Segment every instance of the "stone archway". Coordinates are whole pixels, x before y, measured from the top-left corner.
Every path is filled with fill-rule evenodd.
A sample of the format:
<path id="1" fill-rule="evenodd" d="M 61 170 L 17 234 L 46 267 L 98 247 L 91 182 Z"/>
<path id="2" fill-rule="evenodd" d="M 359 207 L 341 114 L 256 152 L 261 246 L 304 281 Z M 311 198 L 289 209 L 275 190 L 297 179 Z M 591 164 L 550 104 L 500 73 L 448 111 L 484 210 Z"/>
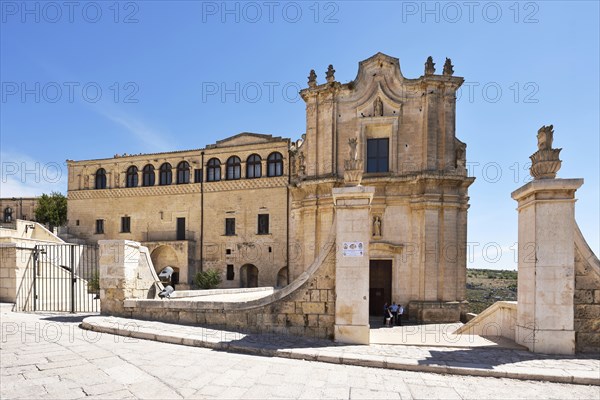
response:
<path id="1" fill-rule="evenodd" d="M 177 255 L 175 251 L 171 246 L 167 245 L 161 245 L 152 251 L 150 256 L 154 267 L 157 274 L 161 272 L 162 269 L 168 266 L 172 267 L 174 270 L 173 278 L 172 279 L 173 283 L 178 283 L 179 279 L 179 267 L 175 267 L 180 264 L 178 264 L 178 259 Z"/>
<path id="2" fill-rule="evenodd" d="M 258 287 L 258 273 L 259 273 L 258 269 L 255 265 L 251 264 L 244 264 L 240 269 L 240 287 L 245 288 Z"/>
<path id="3" fill-rule="evenodd" d="M 277 277 L 277 281 L 276 283 L 277 287 L 282 287 L 287 286 L 288 282 L 288 268 L 286 267 L 282 267 L 278 272 Z"/>

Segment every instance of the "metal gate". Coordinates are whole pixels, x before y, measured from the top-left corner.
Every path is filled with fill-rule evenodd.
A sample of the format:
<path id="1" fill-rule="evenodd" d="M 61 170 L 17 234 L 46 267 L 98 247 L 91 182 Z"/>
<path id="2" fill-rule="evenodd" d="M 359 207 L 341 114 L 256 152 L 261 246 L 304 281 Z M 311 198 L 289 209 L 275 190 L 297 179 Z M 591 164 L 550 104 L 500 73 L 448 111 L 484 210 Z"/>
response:
<path id="1" fill-rule="evenodd" d="M 94 245 L 64 244 L 49 244 L 47 245 L 36 245 L 32 251 L 25 270 L 18 290 L 15 307 L 19 311 L 28 311 L 79 312 L 100 312 L 99 287 L 98 246 Z"/>

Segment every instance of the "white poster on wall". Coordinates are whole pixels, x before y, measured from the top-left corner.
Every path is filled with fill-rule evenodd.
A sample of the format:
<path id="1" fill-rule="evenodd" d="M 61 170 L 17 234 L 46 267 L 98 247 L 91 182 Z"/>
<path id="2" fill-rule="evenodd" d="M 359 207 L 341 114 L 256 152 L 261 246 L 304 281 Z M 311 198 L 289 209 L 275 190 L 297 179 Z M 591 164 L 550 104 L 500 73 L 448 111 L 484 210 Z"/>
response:
<path id="1" fill-rule="evenodd" d="M 360 257 L 364 256 L 364 246 L 363 242 L 343 242 L 343 247 L 342 251 L 344 257 Z"/>

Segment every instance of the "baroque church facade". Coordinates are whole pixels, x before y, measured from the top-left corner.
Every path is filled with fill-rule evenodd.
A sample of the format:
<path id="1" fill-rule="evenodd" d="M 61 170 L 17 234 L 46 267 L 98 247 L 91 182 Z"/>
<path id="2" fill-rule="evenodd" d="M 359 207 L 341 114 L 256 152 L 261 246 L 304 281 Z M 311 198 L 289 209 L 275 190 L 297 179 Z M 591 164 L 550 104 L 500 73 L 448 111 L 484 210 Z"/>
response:
<path id="1" fill-rule="evenodd" d="M 106 239 L 136 240 L 149 248 L 155 268 L 174 267 L 177 288 L 189 288 L 196 272 L 211 268 L 221 271 L 222 287 L 285 286 L 305 272 L 324 246 L 333 223 L 335 211 L 332 190 L 337 187 L 359 184 L 376 188 L 370 208 L 371 238 L 368 244 L 370 272 L 369 293 L 371 314 L 379 314 L 383 303 L 393 301 L 411 305 L 411 313 L 436 305 L 453 304 L 458 308 L 466 296 L 466 255 L 468 188 L 475 179 L 466 175 L 466 144 L 457 139 L 455 130 L 456 92 L 465 79 L 455 76 L 450 60 L 446 59 L 442 74 L 437 74 L 431 57 L 426 61 L 424 74 L 416 79 L 404 78 L 397 58 L 379 53 L 359 63 L 357 78 L 344 84 L 335 80 L 335 70 L 330 65 L 321 84 L 312 70 L 306 87 L 299 93 L 306 104 L 306 133 L 298 140 L 251 133 L 242 133 L 196 150 L 134 155 L 116 155 L 111 158 L 81 161 L 69 160 L 68 213 L 69 234 L 91 243 Z M 435 314 L 420 319 L 436 320 Z"/>

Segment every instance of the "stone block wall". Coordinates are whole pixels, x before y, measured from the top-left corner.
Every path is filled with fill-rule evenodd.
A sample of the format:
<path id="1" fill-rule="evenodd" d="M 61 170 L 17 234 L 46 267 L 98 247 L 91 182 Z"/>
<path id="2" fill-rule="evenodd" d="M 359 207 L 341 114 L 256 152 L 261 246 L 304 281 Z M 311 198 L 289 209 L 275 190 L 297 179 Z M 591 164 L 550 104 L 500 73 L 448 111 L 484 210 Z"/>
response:
<path id="1" fill-rule="evenodd" d="M 140 319 L 195 325 L 202 325 L 222 329 L 261 333 L 278 333 L 312 337 L 333 339 L 335 314 L 335 253 L 329 249 L 328 254 L 322 261 L 317 271 L 298 287 L 293 290 L 285 288 L 271 295 L 261 299 L 244 303 L 218 303 L 200 302 L 187 299 L 183 300 L 142 300 L 126 301 L 124 309 L 116 315 Z"/>
<path id="2" fill-rule="evenodd" d="M 576 227 L 575 238 L 575 263 L 574 324 L 576 335 L 576 351 L 584 353 L 596 353 L 600 352 L 600 264 L 597 257 L 593 253 L 585 241 L 578 227 Z"/>

